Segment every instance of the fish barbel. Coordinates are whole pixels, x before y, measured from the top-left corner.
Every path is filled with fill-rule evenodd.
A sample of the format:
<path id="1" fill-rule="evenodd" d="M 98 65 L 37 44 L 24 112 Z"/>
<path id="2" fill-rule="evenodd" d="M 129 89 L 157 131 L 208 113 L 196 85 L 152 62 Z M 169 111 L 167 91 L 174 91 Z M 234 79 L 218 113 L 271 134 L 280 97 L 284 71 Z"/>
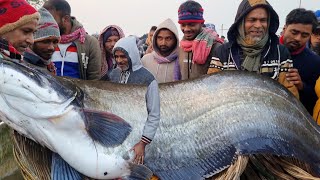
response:
<path id="1" fill-rule="evenodd" d="M 192 80 L 159 85 L 161 104 L 161 121 L 155 137 L 151 144 L 146 147 L 145 166 L 132 164 L 133 154 L 129 151 L 140 138 L 147 115 L 145 100 L 146 86 L 116 84 L 108 82 L 65 79 L 58 79 L 22 65 L 2 60 L 0 64 L 0 118 L 11 127 L 27 137 L 47 147 L 57 154 L 53 174 L 57 174 L 60 166 L 66 166 L 63 161 L 74 169 L 73 174 L 78 172 L 87 176 L 98 179 L 111 179 L 116 177 L 148 179 L 151 174 L 148 169 L 162 179 L 191 179 L 202 179 L 216 174 L 231 165 L 238 155 L 263 154 L 271 154 L 282 156 L 293 157 L 313 165 L 315 171 L 319 172 L 320 156 L 318 152 L 320 145 L 320 129 L 313 120 L 301 103 L 288 91 L 274 80 L 257 74 L 239 71 L 228 71 Z"/>

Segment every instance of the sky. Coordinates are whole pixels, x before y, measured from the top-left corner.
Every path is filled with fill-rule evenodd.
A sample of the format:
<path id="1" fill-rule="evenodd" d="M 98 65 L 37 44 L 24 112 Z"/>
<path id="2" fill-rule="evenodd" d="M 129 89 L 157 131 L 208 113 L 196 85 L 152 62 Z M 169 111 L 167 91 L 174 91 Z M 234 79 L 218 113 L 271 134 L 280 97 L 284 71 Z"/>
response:
<path id="1" fill-rule="evenodd" d="M 154 25 L 156 26 L 168 18 L 170 18 L 175 22 L 179 21 L 177 16 L 179 5 L 187 0 L 87 0 L 83 1 L 75 0 L 67 0 L 71 7 L 71 15 L 76 17 L 83 25 L 86 30 L 89 34 L 99 33 L 107 26 L 113 24 L 120 26 L 124 31 L 126 36 L 131 35 L 141 36 L 149 31 L 150 27 Z M 202 5 L 204 12 L 205 23 L 211 23 L 215 24 L 218 34 L 226 36 L 228 28 L 231 26 L 234 20 L 238 6 L 242 0 L 196 0 Z M 280 23 L 279 33 L 284 24 L 286 15 L 292 10 L 299 7 L 301 1 L 301 7 L 314 11 L 320 8 L 320 0 L 268 0 L 279 15 Z M 182 34 L 178 23 L 177 22 L 176 25 L 179 30 L 179 35 L 181 38 Z"/>

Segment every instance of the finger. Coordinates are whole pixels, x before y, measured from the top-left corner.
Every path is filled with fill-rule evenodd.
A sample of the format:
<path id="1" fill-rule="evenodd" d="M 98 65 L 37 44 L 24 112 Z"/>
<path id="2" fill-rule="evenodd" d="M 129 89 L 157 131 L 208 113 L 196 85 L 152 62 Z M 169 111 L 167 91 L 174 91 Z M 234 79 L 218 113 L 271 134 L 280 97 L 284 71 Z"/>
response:
<path id="1" fill-rule="evenodd" d="M 140 164 L 140 160 L 141 162 L 140 157 L 136 157 L 138 158 L 135 158 L 134 163 L 136 164 Z"/>
<path id="2" fill-rule="evenodd" d="M 144 162 L 144 156 L 141 156 L 141 164 L 145 163 Z"/>
<path id="3" fill-rule="evenodd" d="M 139 157 L 137 157 L 134 161 L 135 164 L 140 164 L 141 158 Z"/>
<path id="4" fill-rule="evenodd" d="M 301 81 L 291 81 L 294 82 L 292 83 L 296 85 L 301 84 Z"/>
<path id="5" fill-rule="evenodd" d="M 301 80 L 300 76 L 289 76 L 291 77 L 286 77 L 286 78 L 291 80 L 294 81 L 301 81 Z"/>
<path id="6" fill-rule="evenodd" d="M 287 71 L 291 73 L 293 72 L 298 73 L 298 69 L 292 68 L 291 68 Z"/>
<path id="7" fill-rule="evenodd" d="M 134 160 L 137 161 L 139 160 L 139 156 L 136 154 L 135 153 Z"/>
<path id="8" fill-rule="evenodd" d="M 298 73 L 294 72 L 295 73 L 286 73 L 286 77 L 295 77 L 299 76 Z"/>

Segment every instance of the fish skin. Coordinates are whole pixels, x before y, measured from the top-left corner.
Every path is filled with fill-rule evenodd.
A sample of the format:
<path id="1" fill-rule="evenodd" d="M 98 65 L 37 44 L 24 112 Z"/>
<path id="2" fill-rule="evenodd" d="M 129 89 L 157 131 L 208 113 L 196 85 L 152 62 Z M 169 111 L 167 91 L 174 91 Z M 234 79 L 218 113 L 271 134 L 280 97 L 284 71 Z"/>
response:
<path id="1" fill-rule="evenodd" d="M 253 73 L 238 71 L 226 71 L 215 75 L 193 80 L 184 81 L 177 83 L 159 84 L 161 104 L 161 119 L 159 128 L 152 143 L 147 146 L 145 162 L 148 167 L 163 179 L 170 179 L 175 173 L 178 177 L 182 174 L 187 174 L 193 177 L 189 172 L 196 169 L 200 172 L 196 177 L 215 174 L 228 167 L 237 155 L 242 155 L 262 153 L 269 153 L 281 156 L 294 157 L 318 166 L 320 161 L 320 157 L 317 151 L 320 147 L 320 130 L 302 104 L 285 88 L 272 79 Z M 137 86 L 133 86 L 94 82 L 83 83 L 77 80 L 76 84 L 85 92 L 84 105 L 90 108 L 110 111 L 133 123 L 138 125 L 139 114 L 143 113 L 137 110 L 137 106 L 143 106 L 143 102 L 135 100 L 143 98 L 144 94 L 139 94 L 140 90 Z M 214 166 L 210 159 L 220 159 L 220 164 L 208 170 L 202 170 L 201 166 Z M 214 158 L 211 152 L 218 152 L 218 156 Z M 202 160 L 197 160 L 203 156 L 209 161 Z M 126 109 L 135 110 L 127 114 Z M 179 171 L 183 167 L 190 167 Z M 128 89 L 132 89 L 128 95 Z M 212 127 L 211 131 L 206 127 Z M 198 148 L 192 148 L 195 144 Z M 136 102 L 131 104 L 126 102 Z M 198 135 L 193 137 L 190 135 Z"/>
<path id="2" fill-rule="evenodd" d="M 300 102 L 283 87 L 270 78 L 251 73 L 238 71 L 229 71 L 197 79 L 159 85 L 161 104 L 161 119 L 159 128 L 153 141 L 146 149 L 145 164 L 161 179 L 202 179 L 207 176 L 215 174 L 228 167 L 237 155 L 242 155 L 264 153 L 269 153 L 281 156 L 288 156 L 296 158 L 314 165 L 315 169 L 319 168 L 320 156 L 317 150 L 320 146 L 320 132 L 319 128 Z M 127 157 L 130 149 L 140 138 L 145 120 L 147 116 L 144 97 L 146 86 L 123 85 L 106 82 L 83 81 L 60 78 L 59 81 L 64 83 L 66 89 L 61 89 L 64 93 L 76 89 L 72 84 L 76 84 L 83 92 L 82 103 L 85 108 L 110 112 L 119 116 L 127 121 L 132 127 L 132 131 L 125 141 L 120 145 L 115 147 L 103 147 L 104 153 L 118 157 Z M 35 70 L 35 73 L 43 79 L 48 78 Z"/>

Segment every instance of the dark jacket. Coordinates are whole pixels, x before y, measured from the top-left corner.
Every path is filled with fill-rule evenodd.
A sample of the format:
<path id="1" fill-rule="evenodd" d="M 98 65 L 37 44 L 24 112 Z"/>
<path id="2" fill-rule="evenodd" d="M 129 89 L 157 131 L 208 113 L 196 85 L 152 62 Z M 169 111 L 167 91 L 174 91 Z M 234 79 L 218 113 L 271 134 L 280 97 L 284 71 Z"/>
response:
<path id="1" fill-rule="evenodd" d="M 49 73 L 56 76 L 55 71 L 56 70 L 54 64 L 49 60 L 47 60 L 48 63 L 47 64 L 43 63 L 46 62 L 39 56 L 32 51 L 31 50 L 27 50 L 29 51 L 24 52 L 23 57 L 24 62 L 27 63 L 33 67 L 44 72 Z"/>
<path id="2" fill-rule="evenodd" d="M 217 49 L 215 55 L 216 55 L 215 59 L 220 60 L 221 64 L 223 65 L 223 69 L 237 70 L 241 70 L 241 65 L 244 59 L 242 49 L 237 43 L 236 39 L 238 35 L 238 27 L 241 22 L 249 12 L 258 7 L 263 7 L 268 9 L 270 17 L 269 34 L 269 40 L 266 44 L 262 52 L 261 59 L 261 65 L 260 70 L 261 74 L 263 74 L 273 78 L 274 79 L 278 79 L 281 67 L 281 63 L 285 63 L 290 58 L 290 54 L 286 47 L 279 45 L 279 40 L 275 33 L 278 29 L 279 25 L 279 17 L 273 9 L 269 4 L 258 4 L 251 6 L 249 1 L 242 1 L 238 9 L 234 24 L 230 28 L 228 32 L 228 36 L 229 42 L 224 44 Z"/>
<path id="3" fill-rule="evenodd" d="M 216 40 L 215 41 L 211 48 L 210 53 L 207 58 L 204 64 L 199 64 L 193 63 L 193 53 L 192 51 L 188 52 L 186 52 L 182 49 L 184 48 L 180 48 L 179 53 L 179 61 L 181 76 L 181 80 L 184 80 L 192 78 L 196 78 L 201 76 L 207 73 L 208 69 L 211 59 L 214 55 L 215 50 L 222 44 Z"/>
<path id="4" fill-rule="evenodd" d="M 298 69 L 301 79 L 303 83 L 303 90 L 299 92 L 301 101 L 311 115 L 313 114 L 313 109 L 318 98 L 315 92 L 315 86 L 316 82 L 320 75 L 320 56 L 317 55 L 307 48 L 305 48 L 301 53 L 296 55 L 292 55 L 293 63 L 294 68 Z"/>
<path id="5" fill-rule="evenodd" d="M 86 33 L 84 43 L 81 43 L 78 38 L 72 42 L 76 47 L 77 51 L 77 59 L 79 66 L 76 70 L 79 74 L 80 75 L 79 79 L 90 80 L 96 80 L 100 79 L 101 75 L 101 51 L 100 49 L 98 40 L 94 37 L 87 34 Z M 55 51 L 52 57 L 52 59 L 58 69 L 56 70 L 60 72 L 61 68 L 57 65 L 58 63 L 62 64 L 63 58 L 61 58 L 60 52 L 56 51 Z M 81 23 L 80 23 L 73 17 L 71 18 L 72 26 L 71 32 L 73 32 L 83 27 Z M 65 67 L 62 71 L 65 71 Z M 56 54 L 57 56 L 54 55 Z"/>

